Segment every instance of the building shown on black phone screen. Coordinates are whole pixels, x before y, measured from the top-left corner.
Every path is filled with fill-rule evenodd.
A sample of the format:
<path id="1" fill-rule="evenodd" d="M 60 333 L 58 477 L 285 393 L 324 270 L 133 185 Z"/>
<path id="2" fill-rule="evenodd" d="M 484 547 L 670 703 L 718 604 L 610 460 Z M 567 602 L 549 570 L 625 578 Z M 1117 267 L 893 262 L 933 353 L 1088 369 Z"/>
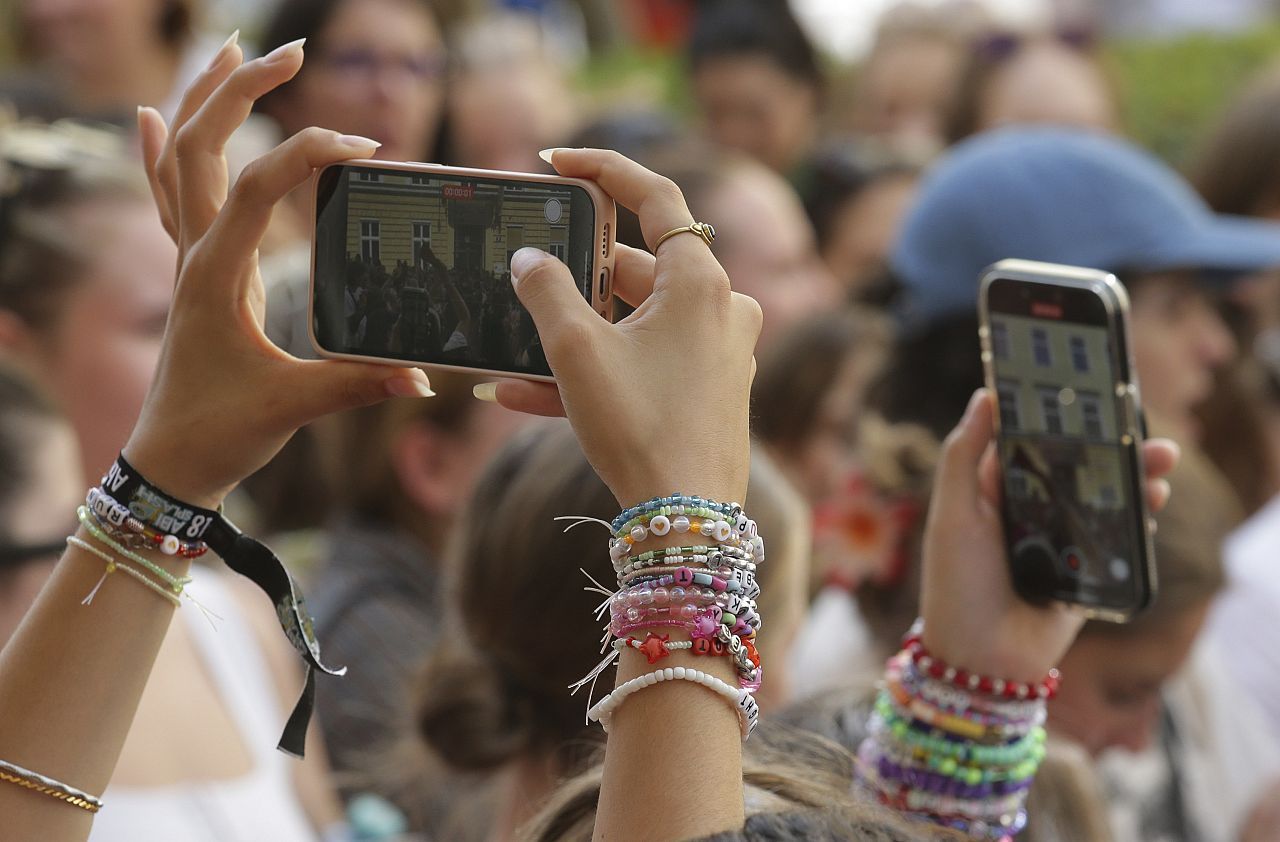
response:
<path id="1" fill-rule="evenodd" d="M 511 254 L 525 246 L 537 247 L 565 260 L 569 236 L 571 194 L 562 187 L 470 179 L 442 179 L 427 173 L 413 174 L 372 170 L 351 170 L 348 187 L 347 256 L 391 268 L 401 262 L 417 266 L 428 251 L 446 267 L 465 271 L 482 270 L 499 276 L 508 271 Z"/>
<path id="2" fill-rule="evenodd" d="M 1129 523 L 1124 451 L 1118 444 L 1120 431 L 1106 328 L 1010 315 L 994 315 L 991 320 L 991 344 L 998 396 L 1007 509 L 1025 547 L 1037 554 L 1051 554 L 1060 572 L 1085 579 L 1128 579 L 1131 563 L 1116 551 L 1128 545 Z"/>

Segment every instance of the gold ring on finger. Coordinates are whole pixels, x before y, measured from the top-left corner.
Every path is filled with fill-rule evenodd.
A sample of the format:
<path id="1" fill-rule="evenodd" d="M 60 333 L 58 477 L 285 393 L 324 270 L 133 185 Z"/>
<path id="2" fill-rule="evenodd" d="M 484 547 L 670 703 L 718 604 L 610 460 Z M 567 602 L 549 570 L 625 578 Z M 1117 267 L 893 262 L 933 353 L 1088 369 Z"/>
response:
<path id="1" fill-rule="evenodd" d="M 692 224 L 671 229 L 660 236 L 655 243 L 653 249 L 654 253 L 668 239 L 678 234 L 687 232 L 695 234 L 709 246 L 714 242 L 716 234 L 712 225 L 702 222 L 693 222 Z"/>

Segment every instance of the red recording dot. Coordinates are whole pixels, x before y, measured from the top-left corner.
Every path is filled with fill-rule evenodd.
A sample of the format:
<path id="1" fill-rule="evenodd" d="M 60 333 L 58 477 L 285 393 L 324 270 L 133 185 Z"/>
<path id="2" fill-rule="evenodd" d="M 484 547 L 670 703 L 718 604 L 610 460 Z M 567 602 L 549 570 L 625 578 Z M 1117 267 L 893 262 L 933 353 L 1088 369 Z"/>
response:
<path id="1" fill-rule="evenodd" d="M 1066 561 L 1069 567 L 1073 570 L 1078 570 L 1080 567 L 1080 558 L 1074 553 L 1068 553 Z"/>

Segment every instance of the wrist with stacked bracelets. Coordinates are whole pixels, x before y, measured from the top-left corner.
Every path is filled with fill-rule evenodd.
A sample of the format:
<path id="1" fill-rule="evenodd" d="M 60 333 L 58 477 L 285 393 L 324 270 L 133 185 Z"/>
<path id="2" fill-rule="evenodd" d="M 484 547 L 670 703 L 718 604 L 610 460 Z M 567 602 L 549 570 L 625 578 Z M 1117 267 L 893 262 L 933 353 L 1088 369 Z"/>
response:
<path id="1" fill-rule="evenodd" d="M 858 751 L 857 782 L 884 804 L 911 817 L 955 830 L 979 840 L 1009 840 L 1026 825 L 1025 798 L 1045 753 L 1045 702 L 1056 693 L 1059 677 L 1055 669 L 1039 683 L 1012 682 L 978 674 L 944 663 L 924 647 L 919 620 L 904 640 L 903 649 L 886 663 L 885 679 L 868 726 L 868 735 Z"/>
<path id="2" fill-rule="evenodd" d="M 761 660 L 754 639 L 762 623 L 755 601 L 760 592 L 754 571 L 764 558 L 764 544 L 755 524 L 736 503 L 723 504 L 703 497 L 674 494 L 625 509 L 610 525 L 609 553 L 619 583 L 616 591 L 599 590 L 609 597 L 599 610 L 608 613 L 608 657 L 573 687 L 574 691 L 594 680 L 622 652 L 635 649 L 653 665 L 677 650 L 700 656 L 729 658 L 738 675 L 738 689 L 697 669 L 663 668 L 627 682 L 589 708 L 589 719 L 606 724 L 613 711 L 631 694 L 662 681 L 687 680 L 708 687 L 734 704 L 745 738 L 754 729 L 758 712 L 753 695 L 762 680 Z M 647 541 L 686 535 L 702 537 L 705 542 L 643 550 Z M 673 632 L 657 633 L 670 629 L 687 633 L 689 639 L 671 639 Z"/>

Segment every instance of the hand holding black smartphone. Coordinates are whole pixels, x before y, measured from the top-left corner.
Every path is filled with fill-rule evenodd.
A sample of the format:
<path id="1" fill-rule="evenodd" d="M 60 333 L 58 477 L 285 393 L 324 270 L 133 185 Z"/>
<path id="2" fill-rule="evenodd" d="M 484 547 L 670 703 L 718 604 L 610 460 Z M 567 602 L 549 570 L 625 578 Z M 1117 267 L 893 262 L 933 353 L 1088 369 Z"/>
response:
<path id="1" fill-rule="evenodd" d="M 980 302 L 982 352 L 987 385 L 998 398 L 998 446 L 1003 482 L 1003 518 L 1014 589 L 1029 602 L 1061 601 L 1081 605 L 1094 617 L 1123 623 L 1152 602 L 1156 584 L 1143 482 L 1142 431 L 1138 386 L 1128 346 L 1128 295 L 1114 275 L 1096 270 L 1019 260 L 1002 260 L 983 275 Z"/>
<path id="2" fill-rule="evenodd" d="M 538 380 L 553 379 L 531 317 L 516 297 L 510 281 L 510 259 L 521 247 L 532 246 L 547 251 L 567 264 L 582 295 L 603 318 L 612 319 L 614 201 L 592 182 L 555 176 L 465 169 L 426 164 L 354 161 L 327 167 L 317 174 L 310 311 L 312 342 L 321 356 L 465 371 Z"/>

